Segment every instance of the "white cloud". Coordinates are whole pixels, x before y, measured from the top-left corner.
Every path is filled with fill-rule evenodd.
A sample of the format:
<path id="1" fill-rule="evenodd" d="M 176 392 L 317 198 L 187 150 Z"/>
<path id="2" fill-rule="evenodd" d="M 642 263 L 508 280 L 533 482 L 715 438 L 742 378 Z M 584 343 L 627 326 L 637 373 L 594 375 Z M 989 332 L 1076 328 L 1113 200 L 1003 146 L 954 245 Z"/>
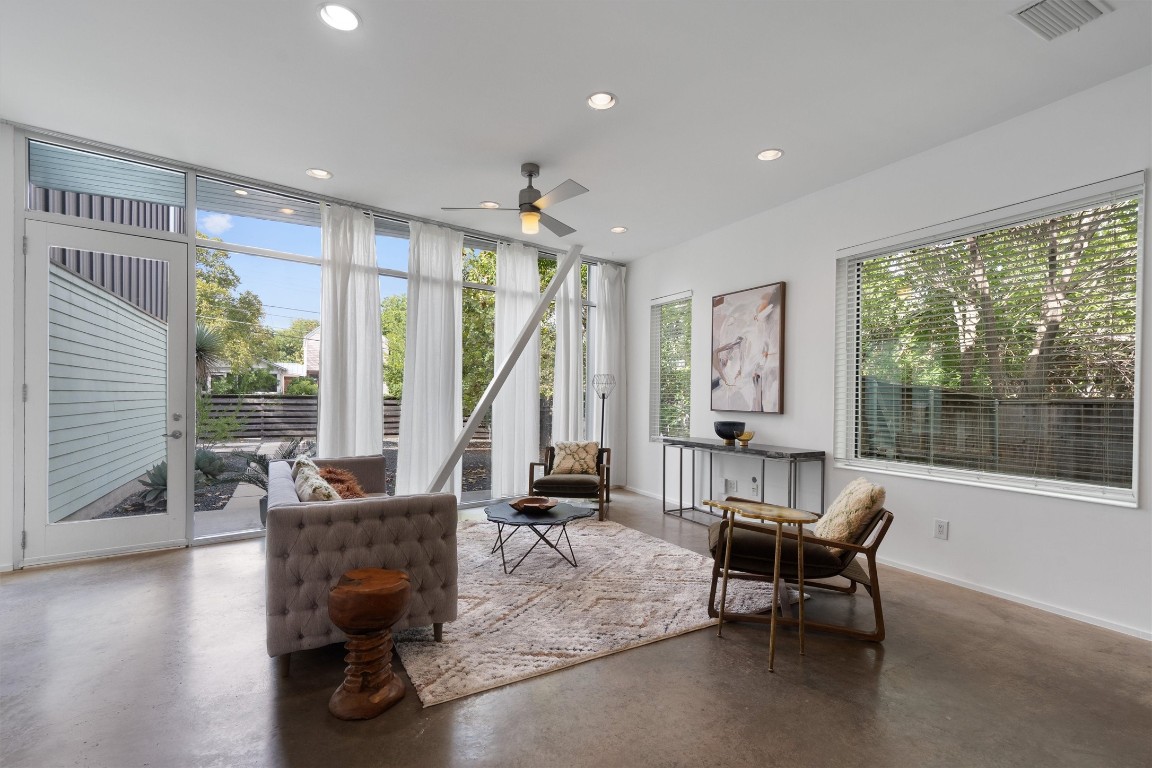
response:
<path id="1" fill-rule="evenodd" d="M 217 236 L 232 228 L 233 224 L 231 215 L 219 213 L 210 213 L 199 217 L 199 228 L 209 234 Z"/>

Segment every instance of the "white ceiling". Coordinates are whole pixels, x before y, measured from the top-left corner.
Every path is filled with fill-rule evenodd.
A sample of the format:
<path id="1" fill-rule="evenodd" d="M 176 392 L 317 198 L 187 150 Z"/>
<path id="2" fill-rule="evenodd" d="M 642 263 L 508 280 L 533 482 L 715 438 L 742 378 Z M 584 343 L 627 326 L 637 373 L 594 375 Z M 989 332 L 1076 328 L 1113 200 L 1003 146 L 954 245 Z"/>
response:
<path id="1" fill-rule="evenodd" d="M 592 190 L 548 211 L 579 231 L 561 240 L 543 230 L 533 241 L 552 248 L 580 242 L 587 254 L 627 262 L 993 124 L 1152 63 L 1152 2 L 1109 0 L 1118 10 L 1073 33 L 1046 43 L 1011 17 L 1018 0 L 949 1 L 649 2 L 552 0 L 467 2 L 347 0 L 364 22 L 354 33 L 335 32 L 319 22 L 315 0 L 0 0 L 0 118 L 262 180 L 510 237 L 519 237 L 519 220 L 511 212 L 441 212 L 440 206 L 472 206 L 487 198 L 515 207 L 522 161 L 541 163 L 539 187 L 546 191 L 570 176 Z M 597 89 L 617 93 L 617 108 L 597 113 L 584 99 Z M 785 158 L 768 164 L 754 159 L 764 147 L 783 147 Z M 303 175 L 312 165 L 330 169 L 336 178 L 322 183 Z M 607 232 L 615 224 L 630 227 L 622 236 Z"/>

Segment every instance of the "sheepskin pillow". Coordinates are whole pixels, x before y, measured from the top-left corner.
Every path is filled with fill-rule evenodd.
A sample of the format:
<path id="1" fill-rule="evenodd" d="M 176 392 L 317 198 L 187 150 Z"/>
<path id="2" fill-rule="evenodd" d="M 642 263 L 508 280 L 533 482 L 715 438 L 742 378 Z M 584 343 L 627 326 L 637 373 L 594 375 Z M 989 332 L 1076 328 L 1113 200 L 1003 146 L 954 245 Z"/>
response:
<path id="1" fill-rule="evenodd" d="M 298 478 L 300 473 L 303 469 L 307 468 L 314 473 L 319 474 L 319 468 L 308 456 L 300 456 L 295 459 L 292 468 L 291 473 L 294 480 Z"/>
<path id="2" fill-rule="evenodd" d="M 295 481 L 295 488 L 297 496 L 300 501 L 316 501 L 337 500 L 341 498 L 338 492 L 321 477 L 318 469 L 314 470 L 309 467 L 303 465 Z"/>
<path id="3" fill-rule="evenodd" d="M 596 462 L 599 446 L 597 442 L 556 442 L 555 447 L 555 459 L 552 472 L 556 474 L 597 474 Z"/>
<path id="4" fill-rule="evenodd" d="M 846 486 L 813 528 L 814 535 L 821 538 L 852 543 L 871 522 L 876 514 L 882 509 L 885 501 L 885 488 L 872 484 L 861 477 L 854 480 Z M 844 549 L 831 549 L 837 555 L 844 553 Z"/>
<path id="5" fill-rule="evenodd" d="M 330 485 L 339 495 L 342 499 L 363 498 L 366 494 L 353 473 L 345 469 L 333 467 L 325 467 L 319 470 L 320 477 Z"/>

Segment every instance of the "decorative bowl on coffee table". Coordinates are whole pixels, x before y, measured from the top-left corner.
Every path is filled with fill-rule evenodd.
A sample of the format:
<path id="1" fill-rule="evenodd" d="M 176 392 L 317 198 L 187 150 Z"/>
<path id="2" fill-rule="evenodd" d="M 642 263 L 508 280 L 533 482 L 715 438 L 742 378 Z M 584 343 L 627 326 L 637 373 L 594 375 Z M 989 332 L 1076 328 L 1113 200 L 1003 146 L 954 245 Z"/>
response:
<path id="1" fill-rule="evenodd" d="M 527 513 L 536 512 L 546 512 L 559 504 L 558 499 L 549 497 L 529 496 L 531 497 L 523 497 L 509 502 L 510 506 L 518 511 Z"/>

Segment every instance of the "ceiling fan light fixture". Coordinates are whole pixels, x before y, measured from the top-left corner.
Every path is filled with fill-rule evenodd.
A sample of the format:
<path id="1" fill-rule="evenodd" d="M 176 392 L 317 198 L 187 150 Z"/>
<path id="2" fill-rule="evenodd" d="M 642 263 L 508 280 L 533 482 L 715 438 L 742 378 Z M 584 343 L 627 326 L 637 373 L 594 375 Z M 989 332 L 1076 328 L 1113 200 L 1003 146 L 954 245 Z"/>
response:
<path id="1" fill-rule="evenodd" d="M 616 103 L 616 97 L 611 92 L 597 92 L 590 95 L 587 100 L 589 107 L 596 110 L 606 110 L 612 108 Z"/>
<path id="2" fill-rule="evenodd" d="M 321 20 L 330 27 L 340 31 L 353 31 L 360 25 L 360 20 L 357 14 L 345 6 L 331 3 L 327 3 L 320 6 L 319 13 Z"/>
<path id="3" fill-rule="evenodd" d="M 610 232 L 616 234 L 622 234 L 627 232 L 629 228 L 622 226 L 615 226 L 610 229 Z"/>
<path id="4" fill-rule="evenodd" d="M 539 233 L 539 226 L 541 214 L 536 211 L 522 211 L 520 214 L 523 234 L 534 235 Z"/>
<path id="5" fill-rule="evenodd" d="M 778 159 L 784 155 L 783 150 L 776 148 L 771 148 L 763 150 L 757 154 L 757 158 L 762 161 L 770 161 Z"/>
<path id="6" fill-rule="evenodd" d="M 309 168 L 304 172 L 310 177 L 320 179 L 330 179 L 334 176 L 331 172 L 320 168 Z"/>
<path id="7" fill-rule="evenodd" d="M 494 201 L 483 201 L 478 205 L 482 208 L 489 209 L 497 209 L 500 207 L 498 203 Z"/>

